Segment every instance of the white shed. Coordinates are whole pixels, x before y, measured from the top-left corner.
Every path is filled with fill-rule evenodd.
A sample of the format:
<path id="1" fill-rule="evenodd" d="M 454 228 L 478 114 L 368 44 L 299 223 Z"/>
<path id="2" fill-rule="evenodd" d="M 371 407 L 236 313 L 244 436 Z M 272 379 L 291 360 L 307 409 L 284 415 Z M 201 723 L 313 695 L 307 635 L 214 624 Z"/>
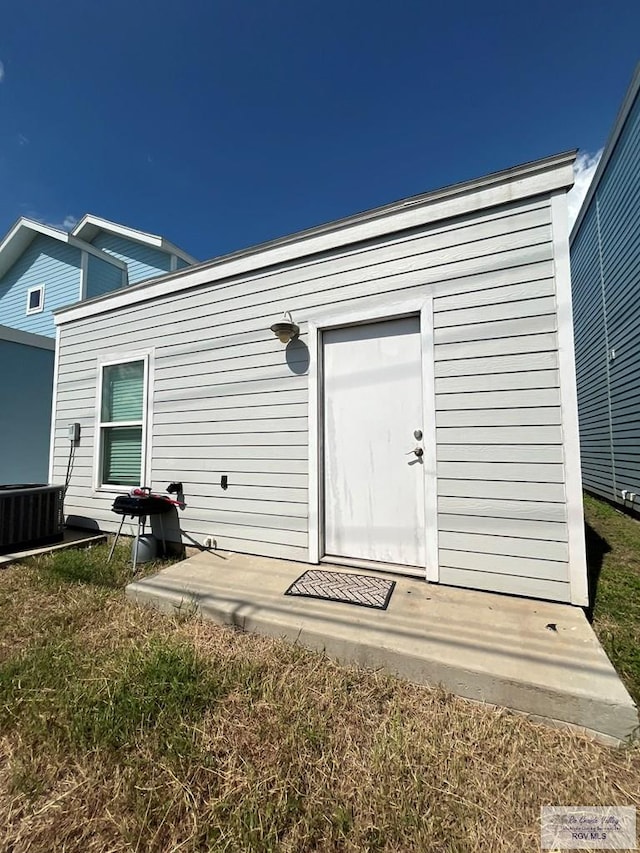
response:
<path id="1" fill-rule="evenodd" d="M 186 544 L 212 539 L 218 549 L 317 563 L 321 561 L 418 575 L 433 582 L 582 604 L 588 603 L 582 506 L 569 271 L 566 192 L 573 182 L 573 151 L 408 199 L 204 263 L 58 312 L 51 480 L 63 480 L 69 455 L 68 424 L 82 424 L 65 505 L 73 521 L 114 531 L 119 520 L 110 510 L 114 495 L 140 483 L 162 492 L 170 481 L 182 481 L 186 503 L 175 534 Z M 269 329 L 287 311 L 301 331 L 285 345 Z"/>

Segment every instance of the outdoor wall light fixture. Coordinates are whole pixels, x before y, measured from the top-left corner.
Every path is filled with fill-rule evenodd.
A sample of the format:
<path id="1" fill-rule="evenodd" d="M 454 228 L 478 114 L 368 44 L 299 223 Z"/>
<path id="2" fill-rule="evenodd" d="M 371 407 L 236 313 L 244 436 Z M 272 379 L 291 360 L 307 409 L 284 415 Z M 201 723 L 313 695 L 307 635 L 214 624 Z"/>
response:
<path id="1" fill-rule="evenodd" d="M 293 322 L 290 312 L 286 311 L 280 321 L 276 322 L 271 326 L 271 330 L 280 341 L 282 344 L 288 344 L 291 340 L 299 335 L 299 326 Z"/>

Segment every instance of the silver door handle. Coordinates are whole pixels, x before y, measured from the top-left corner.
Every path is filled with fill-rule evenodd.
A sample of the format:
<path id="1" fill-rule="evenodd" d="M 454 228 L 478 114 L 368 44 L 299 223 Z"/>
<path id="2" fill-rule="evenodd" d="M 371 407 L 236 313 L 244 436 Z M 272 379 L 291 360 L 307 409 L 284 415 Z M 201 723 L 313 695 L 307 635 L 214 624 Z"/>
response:
<path id="1" fill-rule="evenodd" d="M 417 447 L 410 451 L 405 455 L 409 455 L 413 454 L 417 457 L 419 458 L 423 456 L 424 452 L 423 448 L 419 447 Z"/>

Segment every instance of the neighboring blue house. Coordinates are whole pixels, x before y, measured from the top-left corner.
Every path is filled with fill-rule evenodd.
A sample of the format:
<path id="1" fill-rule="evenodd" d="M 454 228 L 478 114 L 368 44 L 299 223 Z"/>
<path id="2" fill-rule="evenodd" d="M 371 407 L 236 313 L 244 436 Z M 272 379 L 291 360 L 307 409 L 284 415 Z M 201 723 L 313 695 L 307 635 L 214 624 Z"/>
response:
<path id="1" fill-rule="evenodd" d="M 0 484 L 34 482 L 47 483 L 48 475 L 52 386 L 53 382 L 55 342 L 50 337 L 32 334 L 0 325 L 0 350 L 2 402 L 0 409 Z"/>
<path id="2" fill-rule="evenodd" d="M 54 365 L 55 333 L 53 311 L 196 263 L 195 259 L 162 237 L 126 227 L 92 215 L 85 215 L 71 233 L 24 218 L 19 219 L 0 243 L 0 353 L 2 364 L 0 383 L 4 412 L 0 417 L 0 483 L 39 481 L 46 482 L 48 474 L 49 436 Z"/>
<path id="3" fill-rule="evenodd" d="M 570 238 L 580 433 L 583 485 L 589 491 L 629 509 L 640 510 L 640 71 L 638 65 Z"/>
<path id="4" fill-rule="evenodd" d="M 162 237 L 116 224 L 89 214 L 83 217 L 72 231 L 73 236 L 86 242 L 113 258 L 126 263 L 128 275 L 128 284 L 134 284 L 197 263 L 196 259 Z"/>
<path id="5" fill-rule="evenodd" d="M 125 286 L 165 274 L 195 263 L 195 259 L 162 237 L 126 227 L 92 215 L 85 215 L 71 233 L 24 218 L 19 219 L 0 244 L 0 324 L 38 334 L 55 336 L 52 311 L 78 301 L 102 295 Z"/>

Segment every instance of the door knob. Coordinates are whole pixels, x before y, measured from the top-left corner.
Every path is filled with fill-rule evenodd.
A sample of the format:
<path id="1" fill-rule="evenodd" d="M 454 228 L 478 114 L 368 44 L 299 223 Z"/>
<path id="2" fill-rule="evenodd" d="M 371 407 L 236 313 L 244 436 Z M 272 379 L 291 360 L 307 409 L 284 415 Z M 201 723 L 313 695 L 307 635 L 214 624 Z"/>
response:
<path id="1" fill-rule="evenodd" d="M 413 454 L 417 457 L 419 458 L 423 456 L 424 452 L 423 448 L 419 447 L 417 447 L 411 451 L 410 451 L 405 455 L 409 455 Z"/>

